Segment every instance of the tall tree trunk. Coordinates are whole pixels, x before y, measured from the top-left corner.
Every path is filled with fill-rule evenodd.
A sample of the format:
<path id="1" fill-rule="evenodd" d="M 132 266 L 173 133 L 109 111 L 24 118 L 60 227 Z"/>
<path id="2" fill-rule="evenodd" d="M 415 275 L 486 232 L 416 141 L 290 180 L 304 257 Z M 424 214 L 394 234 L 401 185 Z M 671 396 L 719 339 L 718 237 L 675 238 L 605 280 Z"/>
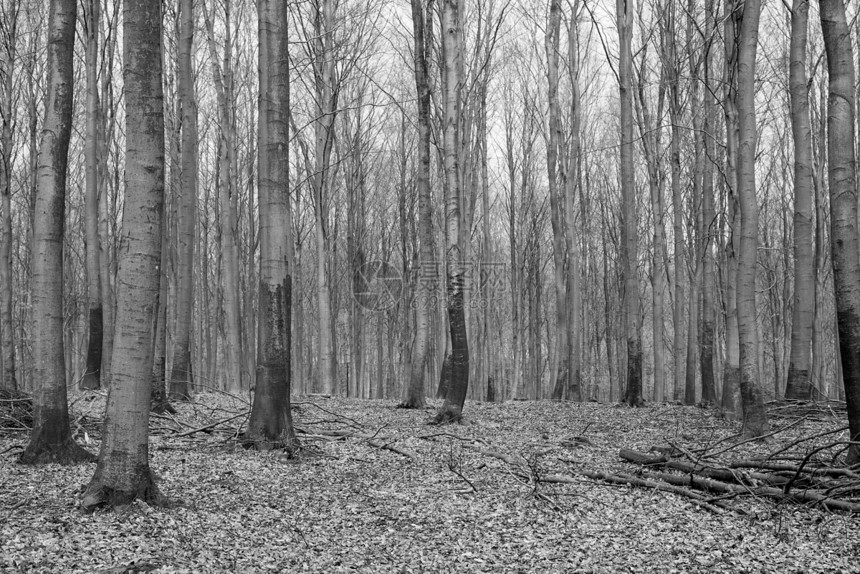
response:
<path id="1" fill-rule="evenodd" d="M 98 164 L 101 160 L 99 146 L 99 119 L 100 109 L 98 79 L 100 0 L 87 0 L 84 4 L 84 33 L 86 41 L 86 120 L 85 151 L 85 235 L 87 294 L 89 334 L 86 361 L 86 370 L 80 384 L 82 389 L 96 389 L 100 387 L 103 335 L 103 312 L 102 308 L 100 250 L 101 246 L 99 239 L 99 181 Z"/>
<path id="2" fill-rule="evenodd" d="M 857 255 L 860 248 L 857 217 L 857 191 L 855 145 L 855 112 L 853 47 L 846 20 L 845 7 L 842 0 L 820 0 L 820 16 L 829 72 L 827 129 L 828 179 L 830 196 L 831 246 L 840 357 L 848 415 L 850 439 L 855 442 L 848 449 L 847 464 L 852 465 L 860 462 L 860 390 L 860 260 Z"/>
<path id="3" fill-rule="evenodd" d="M 298 446 L 292 420 L 290 400 L 291 380 L 291 341 L 292 267 L 291 246 L 293 239 L 290 210 L 289 173 L 289 90 L 288 15 L 286 3 L 277 0 L 258 0 L 259 59 L 258 170 L 260 217 L 260 255 L 257 377 L 252 410 L 244 440 L 259 449 L 267 450 L 275 446 L 285 448 L 291 456 Z"/>
<path id="4" fill-rule="evenodd" d="M 430 51 L 433 44 L 433 28 L 432 21 L 434 0 L 428 0 L 425 8 L 422 0 L 411 0 L 413 22 L 414 48 L 413 52 L 418 111 L 418 164 L 417 169 L 419 265 L 420 273 L 416 283 L 415 304 L 415 334 L 411 354 L 411 367 L 406 394 L 400 405 L 405 408 L 422 408 L 425 403 L 425 388 L 424 379 L 430 333 L 430 315 L 434 290 L 436 283 L 436 269 L 433 240 L 432 218 L 433 214 L 430 180 L 430 138 L 431 132 L 430 117 L 431 95 L 429 72 Z"/>
<path id="5" fill-rule="evenodd" d="M 699 343 L 700 353 L 701 388 L 702 389 L 701 402 L 707 405 L 717 405 L 714 359 L 715 322 L 715 286 L 716 274 L 713 247 L 716 242 L 716 219 L 714 203 L 714 150 L 713 139 L 710 135 L 714 126 L 714 109 L 709 80 L 709 63 L 707 59 L 704 64 L 706 88 L 703 95 L 703 113 L 704 153 L 702 175 L 702 243 L 701 316 L 701 335 Z"/>
<path id="6" fill-rule="evenodd" d="M 466 264 L 461 243 L 461 231 L 460 227 L 462 192 L 459 169 L 459 143 L 458 133 L 461 87 L 460 62 L 461 56 L 459 6 L 459 0 L 443 0 L 442 15 L 444 81 L 444 171 L 447 182 L 445 204 L 446 244 L 446 274 L 447 308 L 451 340 L 450 379 L 444 401 L 436 416 L 436 423 L 457 422 L 461 419 L 469 381 L 469 353 L 466 329 L 465 304 L 466 274 Z"/>
<path id="7" fill-rule="evenodd" d="M 737 178 L 740 213 L 740 247 L 737 276 L 737 302 L 740 357 L 740 385 L 743 413 L 743 430 L 745 437 L 760 437 L 768 432 L 769 426 L 763 401 L 758 359 L 759 342 L 756 305 L 756 269 L 758 238 L 758 205 L 756 193 L 755 156 L 756 148 L 755 65 L 761 4 L 761 0 L 745 0 L 739 36 L 737 107 L 739 119 Z"/>
<path id="8" fill-rule="evenodd" d="M 194 261 L 194 235 L 198 186 L 197 172 L 198 164 L 198 120 L 192 61 L 194 26 L 194 15 L 193 0 L 181 0 L 179 6 L 178 91 L 181 114 L 181 153 L 179 179 L 179 196 L 177 200 L 177 238 L 176 293 L 176 328 L 173 338 L 173 349 L 170 388 L 170 398 L 182 400 L 190 399 L 191 370 L 191 339 Z"/>
<path id="9" fill-rule="evenodd" d="M 560 188 L 564 189 L 564 179 L 559 164 L 559 151 L 562 147 L 563 136 L 558 91 L 559 44 L 561 13 L 561 0 L 550 0 L 549 23 L 545 37 L 545 49 L 547 60 L 548 97 L 549 109 L 548 126 L 547 163 L 553 244 L 554 280 L 556 295 L 556 362 L 558 366 L 555 379 L 550 382 L 553 387 L 552 398 L 557 401 L 563 398 L 568 384 L 569 354 L 568 343 L 568 315 L 566 287 L 567 280 L 566 276 L 565 229 L 561 205 Z"/>
<path id="10" fill-rule="evenodd" d="M 789 74 L 792 130 L 794 143 L 794 246 L 794 295 L 792 317 L 791 346 L 785 397 L 789 399 L 812 400 L 811 348 L 815 307 L 815 278 L 813 264 L 813 166 L 811 121 L 809 115 L 808 82 L 806 70 L 806 55 L 809 0 L 794 0 L 792 7 Z"/>
<path id="11" fill-rule="evenodd" d="M 736 39 L 740 10 L 734 11 L 734 0 L 725 0 L 726 17 L 724 21 L 725 55 L 723 86 L 723 103 L 726 131 L 726 204 L 729 234 L 724 250 L 726 260 L 725 293 L 725 336 L 726 354 L 723 375 L 721 406 L 726 413 L 734 413 L 737 408 L 736 396 L 740 385 L 740 360 L 737 301 L 737 273 L 740 230 L 737 177 L 738 131 L 737 110 L 737 44 Z"/>
<path id="12" fill-rule="evenodd" d="M 681 400 L 683 387 L 681 381 L 685 380 L 684 345 L 685 341 L 684 324 L 684 287 L 687 276 L 687 267 L 685 255 L 684 228 L 684 213 L 681 183 L 681 105 L 679 84 L 680 76 L 675 37 L 676 33 L 676 8 L 674 2 L 670 2 L 667 8 L 668 20 L 666 34 L 667 39 L 666 54 L 669 83 L 669 114 L 671 126 L 670 158 L 673 219 L 673 319 L 673 377 L 672 398 L 677 401 Z"/>
<path id="13" fill-rule="evenodd" d="M 337 105 L 336 77 L 333 30 L 336 5 L 334 0 L 320 0 L 314 15 L 314 35 L 313 39 L 315 88 L 315 117 L 314 121 L 315 139 L 314 155 L 315 164 L 311 172 L 316 216 L 317 278 L 317 289 L 319 317 L 319 357 L 318 366 L 319 380 L 323 392 L 332 395 L 337 393 L 336 353 L 333 328 L 332 299 L 330 269 L 330 234 L 328 217 L 329 189 L 331 184 L 330 161 L 334 138 L 334 123 Z"/>
<path id="14" fill-rule="evenodd" d="M 14 66 L 16 55 L 17 28 L 19 9 L 17 2 L 13 1 L 8 9 L 4 2 L 3 9 L 5 31 L 0 48 L 0 115 L 0 391 L 13 395 L 18 393 L 18 384 L 16 372 L 13 302 L 12 244 L 13 240 L 11 205 L 11 179 L 13 109 L 14 104 L 13 91 Z"/>
<path id="15" fill-rule="evenodd" d="M 32 307 L 32 340 L 34 364 L 33 375 L 37 386 L 33 397 L 34 415 L 30 442 L 19 459 L 26 464 L 57 463 L 65 464 L 92 460 L 92 456 L 73 441 L 69 424 L 64 346 L 63 271 L 63 250 L 67 165 L 72 122 L 73 86 L 73 52 L 75 33 L 77 0 L 51 0 L 49 12 L 47 59 L 47 96 L 39 148 L 38 169 L 38 189 L 36 197 L 33 233 L 31 293 Z"/>
<path id="16" fill-rule="evenodd" d="M 126 190 L 120 253 L 122 253 L 118 277 L 117 320 L 111 387 L 107 402 L 99 462 L 82 500 L 83 509 L 91 510 L 102 505 L 119 506 L 138 498 L 148 502 L 158 502 L 160 498 L 149 465 L 148 434 L 150 388 L 153 354 L 152 328 L 159 295 L 159 265 L 161 249 L 164 190 L 164 127 L 161 54 L 162 22 L 161 4 L 142 0 L 124 0 L 124 82 L 126 90 Z"/>
<path id="17" fill-rule="evenodd" d="M 622 229 L 622 260 L 624 264 L 624 298 L 623 307 L 625 335 L 627 344 L 627 363 L 625 401 L 629 406 L 642 406 L 642 352 L 639 311 L 638 242 L 638 221 L 633 159 L 633 93 L 632 54 L 631 50 L 633 17 L 632 0 L 616 0 L 616 15 L 620 45 L 619 60 L 620 124 L 620 172 L 623 220 Z"/>

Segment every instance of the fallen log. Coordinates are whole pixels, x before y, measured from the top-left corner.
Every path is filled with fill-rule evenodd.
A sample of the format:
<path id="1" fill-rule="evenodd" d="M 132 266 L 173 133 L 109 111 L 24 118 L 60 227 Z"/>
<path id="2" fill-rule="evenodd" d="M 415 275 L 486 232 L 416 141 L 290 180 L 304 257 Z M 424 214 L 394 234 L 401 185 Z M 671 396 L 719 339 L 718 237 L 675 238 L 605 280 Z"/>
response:
<path id="1" fill-rule="evenodd" d="M 652 456 L 628 449 L 620 449 L 619 456 L 624 460 L 644 466 L 658 466 L 680 471 L 685 473 L 694 474 L 727 482 L 731 482 L 740 484 L 763 483 L 775 486 L 783 485 L 789 482 L 789 478 L 780 475 L 752 472 L 738 472 L 728 468 L 720 468 L 708 466 L 702 463 L 696 464 L 671 459 L 666 456 Z"/>

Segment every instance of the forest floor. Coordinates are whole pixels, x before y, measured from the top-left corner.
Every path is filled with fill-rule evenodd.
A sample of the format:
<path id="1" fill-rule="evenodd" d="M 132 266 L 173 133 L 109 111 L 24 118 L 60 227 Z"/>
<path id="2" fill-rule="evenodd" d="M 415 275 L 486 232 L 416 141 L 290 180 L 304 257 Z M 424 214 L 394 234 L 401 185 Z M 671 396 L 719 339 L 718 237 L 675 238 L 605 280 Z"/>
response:
<path id="1" fill-rule="evenodd" d="M 163 509 L 138 502 L 114 512 L 82 513 L 78 499 L 95 465 L 27 467 L 15 463 L 28 433 L 5 428 L 0 438 L 0 572 L 320 572 L 412 573 L 677 572 L 775 573 L 860 572 L 860 515 L 756 496 L 735 495 L 696 501 L 681 495 L 589 478 L 586 473 L 641 476 L 636 466 L 619 458 L 622 447 L 652 454 L 668 447 L 688 454 L 709 453 L 720 460 L 762 457 L 793 459 L 811 451 L 813 443 L 798 439 L 843 427 L 845 418 L 829 406 L 771 405 L 773 435 L 764 442 L 741 442 L 738 423 L 726 420 L 716 410 L 669 405 L 631 409 L 617 405 L 539 402 L 467 403 L 463 425 L 429 426 L 433 410 L 398 410 L 393 402 L 309 397 L 295 400 L 295 421 L 304 448 L 295 460 L 279 452 L 248 452 L 234 439 L 245 423 L 246 399 L 205 393 L 190 403 L 176 405 L 178 414 L 152 417 L 151 464 L 171 505 Z M 77 438 L 97 453 L 103 393 L 75 395 L 71 414 Z M 204 431 L 194 429 L 231 418 Z"/>

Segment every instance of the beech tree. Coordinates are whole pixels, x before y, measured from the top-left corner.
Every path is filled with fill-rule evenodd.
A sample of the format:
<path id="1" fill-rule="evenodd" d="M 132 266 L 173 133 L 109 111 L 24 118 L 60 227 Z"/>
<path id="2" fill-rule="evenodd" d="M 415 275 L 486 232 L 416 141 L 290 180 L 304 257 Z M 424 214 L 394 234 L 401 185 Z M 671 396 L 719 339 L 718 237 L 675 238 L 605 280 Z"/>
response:
<path id="1" fill-rule="evenodd" d="M 178 51 L 178 92 L 181 117 L 180 121 L 181 137 L 180 149 L 179 193 L 176 212 L 177 221 L 176 310 L 176 327 L 173 339 L 173 356 L 170 385 L 170 398 L 183 400 L 190 398 L 191 369 L 191 346 L 194 263 L 194 234 L 197 204 L 198 184 L 198 114 L 192 63 L 192 56 L 194 41 L 194 0 L 180 0 L 177 17 L 179 42 Z"/>
<path id="2" fill-rule="evenodd" d="M 161 47 L 162 25 L 161 3 L 142 0 L 123 0 L 123 74 L 126 98 L 125 196 L 118 276 L 117 308 L 111 386 L 107 401 L 101 448 L 96 470 L 84 493 L 81 506 L 88 511 L 104 505 L 112 507 L 124 504 L 138 498 L 148 502 L 160 502 L 160 497 L 149 465 L 148 428 L 153 357 L 153 326 L 158 303 L 164 193 L 164 126 Z"/>
<path id="3" fill-rule="evenodd" d="M 18 393 L 18 383 L 16 373 L 16 365 L 13 314 L 13 305 L 12 242 L 13 236 L 11 190 L 11 175 L 13 139 L 12 134 L 13 119 L 15 115 L 13 85 L 18 19 L 20 4 L 16 1 L 0 3 L 0 87 L 0 391 L 13 395 Z"/>
<path id="4" fill-rule="evenodd" d="M 460 175 L 458 130 L 460 107 L 461 75 L 460 60 L 462 56 L 459 0 L 443 0 L 441 17 L 442 33 L 444 124 L 443 134 L 444 142 L 445 209 L 445 245 L 447 312 L 451 342 L 448 381 L 445 387 L 444 401 L 435 417 L 436 423 L 458 422 L 461 418 L 469 381 L 469 350 L 466 329 L 465 302 L 466 276 L 466 263 L 461 243 L 461 215 L 462 191 Z"/>
<path id="5" fill-rule="evenodd" d="M 791 349 L 785 393 L 785 398 L 808 400 L 812 398 L 811 348 L 815 299 L 815 278 L 813 266 L 813 168 L 812 131 L 809 113 L 808 80 L 806 70 L 809 0 L 794 0 L 792 5 L 789 80 L 794 159 L 794 243 L 793 247 L 794 263 L 794 296 L 792 318 Z"/>
<path id="6" fill-rule="evenodd" d="M 103 337 L 103 318 L 101 284 L 101 246 L 98 227 L 99 223 L 99 178 L 98 168 L 100 160 L 99 149 L 100 104 L 99 99 L 98 71 L 100 0 L 87 0 L 83 5 L 83 33 L 86 44 L 85 62 L 86 68 L 85 189 L 85 234 L 88 322 L 88 340 L 85 372 L 81 382 L 81 389 L 95 389 L 100 387 Z"/>
<path id="7" fill-rule="evenodd" d="M 259 59 L 258 182 L 260 213 L 260 255 L 257 377 L 252 410 L 244 440 L 263 451 L 275 446 L 284 447 L 291 455 L 298 446 L 292 421 L 290 402 L 291 376 L 291 360 L 292 254 L 290 249 L 293 239 L 289 198 L 289 64 L 287 7 L 281 0 L 258 0 Z"/>
<path id="8" fill-rule="evenodd" d="M 623 310 L 627 355 L 626 387 L 624 401 L 630 406 L 640 406 L 642 402 L 642 351 L 639 312 L 638 239 L 638 215 L 633 157 L 633 106 L 632 37 L 633 13 L 632 0 L 616 0 L 616 15 L 620 45 L 618 77 L 620 100 L 620 177 L 623 220 L 621 230 L 622 259 L 624 263 Z"/>
<path id="9" fill-rule="evenodd" d="M 847 464 L 852 465 L 860 462 L 860 260 L 857 255 L 860 248 L 860 237 L 858 231 L 856 159 L 855 152 L 855 86 L 854 55 L 843 0 L 820 0 L 820 17 L 826 52 L 829 80 L 828 89 L 827 141 L 828 177 L 831 226 L 830 245 L 833 269 L 839 349 L 848 414 L 850 438 L 853 442 L 848 449 Z"/>
<path id="10" fill-rule="evenodd" d="M 20 458 L 21 463 L 32 464 L 53 462 L 65 464 L 92 460 L 92 455 L 73 441 L 70 428 L 67 399 L 67 379 L 65 362 L 63 296 L 63 246 L 68 156 L 72 125 L 73 81 L 73 52 L 78 0 L 52 0 L 49 9 L 47 60 L 47 99 L 39 146 L 37 187 L 33 236 L 31 289 L 32 303 L 34 378 L 38 386 L 33 396 L 34 418 L 30 441 Z"/>
<path id="11" fill-rule="evenodd" d="M 739 122 L 737 169 L 737 180 L 740 211 L 740 244 L 737 275 L 737 305 L 740 348 L 740 387 L 742 403 L 744 436 L 757 438 L 767 433 L 769 429 L 767 414 L 764 408 L 758 358 L 759 341 L 756 308 L 756 270 L 758 235 L 758 208 L 755 167 L 756 140 L 755 79 L 755 68 L 761 4 L 760 0 L 745 0 L 740 28 L 737 67 L 738 72 L 737 107 Z"/>
<path id="12" fill-rule="evenodd" d="M 418 266 L 423 272 L 435 265 L 433 239 L 433 214 L 430 178 L 430 145 L 431 129 L 430 120 L 431 90 L 429 68 L 433 43 L 433 10 L 434 0 L 418 0 L 411 0 L 414 38 L 413 59 L 418 111 L 418 158 L 417 175 L 419 254 Z M 411 372 L 407 373 L 408 379 L 406 394 L 401 405 L 406 408 L 422 408 L 425 403 L 424 376 L 430 336 L 430 318 L 432 294 L 432 285 L 422 273 L 418 281 L 415 296 L 416 306 L 415 333 L 411 353 Z"/>

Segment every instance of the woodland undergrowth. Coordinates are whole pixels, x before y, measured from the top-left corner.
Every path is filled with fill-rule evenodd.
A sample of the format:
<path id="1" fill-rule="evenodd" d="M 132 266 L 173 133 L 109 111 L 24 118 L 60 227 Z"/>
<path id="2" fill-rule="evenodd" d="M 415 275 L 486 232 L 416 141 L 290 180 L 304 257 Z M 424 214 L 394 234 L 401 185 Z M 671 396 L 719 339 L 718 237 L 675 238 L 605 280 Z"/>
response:
<path id="1" fill-rule="evenodd" d="M 433 404 L 423 411 L 396 409 L 396 402 L 308 397 L 294 398 L 294 417 L 302 447 L 298 456 L 243 450 L 238 439 L 251 408 L 246 397 L 201 393 L 190 403 L 174 403 L 178 412 L 151 416 L 151 465 L 170 504 L 159 509 L 139 502 L 114 512 L 83 513 L 79 508 L 81 491 L 93 473 L 94 465 L 27 467 L 15 463 L 27 440 L 26 403 L 8 397 L 0 408 L 0 572 L 493 572 L 860 572 L 860 515 L 849 506 L 860 502 L 860 476 L 840 465 L 846 437 L 844 406 L 838 403 L 775 403 L 768 406 L 774 432 L 764 441 L 741 442 L 739 425 L 715 409 L 654 404 L 637 409 L 597 403 L 513 402 L 498 404 L 467 402 L 463 424 L 432 426 Z M 77 441 L 97 453 L 104 394 L 89 391 L 72 397 L 72 424 Z M 823 500 L 802 494 L 823 491 Z M 848 510 L 827 503 L 843 500 Z"/>

